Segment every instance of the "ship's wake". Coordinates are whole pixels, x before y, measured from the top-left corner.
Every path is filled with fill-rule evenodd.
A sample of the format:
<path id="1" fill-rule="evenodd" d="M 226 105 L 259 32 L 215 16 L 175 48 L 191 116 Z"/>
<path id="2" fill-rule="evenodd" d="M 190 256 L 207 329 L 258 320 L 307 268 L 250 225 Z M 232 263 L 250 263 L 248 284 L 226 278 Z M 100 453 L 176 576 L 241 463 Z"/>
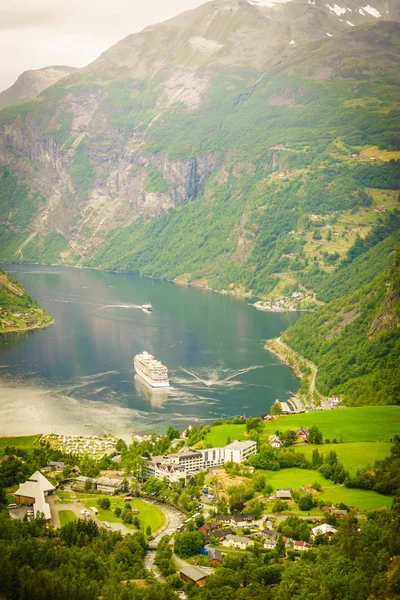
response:
<path id="1" fill-rule="evenodd" d="M 207 387 L 231 387 L 241 385 L 243 385 L 243 381 L 235 379 L 253 370 L 263 368 L 267 365 L 254 365 L 238 370 L 229 373 L 229 370 L 221 368 L 219 369 L 207 369 L 203 375 L 204 370 L 200 371 L 198 374 L 183 367 L 179 369 L 189 375 L 191 379 L 176 378 L 174 382 L 183 385 L 193 385 L 194 382 Z M 225 375 L 228 371 L 229 375 Z"/>

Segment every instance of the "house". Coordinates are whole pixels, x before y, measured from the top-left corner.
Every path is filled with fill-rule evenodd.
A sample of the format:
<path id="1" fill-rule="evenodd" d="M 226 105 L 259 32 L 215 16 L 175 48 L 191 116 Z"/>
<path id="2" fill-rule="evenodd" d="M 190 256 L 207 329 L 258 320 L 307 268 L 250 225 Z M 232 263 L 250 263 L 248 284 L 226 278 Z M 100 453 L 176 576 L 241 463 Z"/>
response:
<path id="1" fill-rule="evenodd" d="M 254 520 L 254 518 L 253 514 L 233 514 L 235 515 L 231 515 L 231 519 L 230 524 L 234 527 L 243 527 L 248 526 L 252 524 Z"/>
<path id="2" fill-rule="evenodd" d="M 218 539 L 219 541 L 223 541 L 226 537 L 228 535 L 230 535 L 234 533 L 233 529 L 229 528 L 221 528 L 223 529 L 218 529 L 210 533 L 206 534 L 206 540 L 209 541 L 211 537 Z"/>
<path id="3" fill-rule="evenodd" d="M 338 519 L 339 519 L 343 516 L 347 515 L 347 512 L 349 512 L 345 509 L 338 509 L 334 507 L 330 507 L 328 510 L 328 512 L 332 514 Z"/>
<path id="4" fill-rule="evenodd" d="M 240 549 L 244 550 L 253 545 L 254 542 L 249 538 L 245 536 L 240 536 L 231 534 L 226 536 L 225 540 L 222 542 L 223 546 L 227 547 Z"/>
<path id="5" fill-rule="evenodd" d="M 270 529 L 264 529 L 262 532 L 262 536 L 264 539 L 264 548 L 269 549 L 274 549 L 276 546 L 278 536 L 276 532 L 274 530 Z"/>
<path id="6" fill-rule="evenodd" d="M 209 548 L 208 551 L 208 564 L 222 565 L 222 559 L 223 561 L 222 553 L 219 549 Z"/>
<path id="7" fill-rule="evenodd" d="M 221 523 L 217 522 L 213 522 L 209 523 L 206 523 L 197 529 L 200 531 L 201 531 L 206 534 L 209 533 L 210 533 L 221 527 Z"/>
<path id="8" fill-rule="evenodd" d="M 268 422 L 273 420 L 273 417 L 271 415 L 267 414 L 263 416 L 263 420 Z"/>
<path id="9" fill-rule="evenodd" d="M 53 470 L 59 472 L 63 471 L 66 465 L 65 466 L 65 462 L 51 461 L 50 463 L 49 461 L 47 466 L 51 468 L 51 470 Z"/>
<path id="10" fill-rule="evenodd" d="M 180 571 L 180 578 L 186 582 L 190 581 L 195 584 L 201 587 L 205 585 L 205 580 L 208 575 L 201 569 L 197 567 L 191 566 L 185 566 Z"/>
<path id="11" fill-rule="evenodd" d="M 223 524 L 229 524 L 231 523 L 232 515 L 217 515 L 216 518 L 216 522 Z"/>
<path id="12" fill-rule="evenodd" d="M 92 479 L 90 478 L 85 476 L 79 475 L 77 478 L 73 479 L 71 479 L 72 484 L 76 487 L 80 488 L 84 488 L 86 481 Z M 95 479 L 92 480 L 93 487 L 97 486 L 96 485 L 97 480 Z"/>
<path id="13" fill-rule="evenodd" d="M 119 491 L 122 487 L 123 481 L 124 480 L 115 478 L 100 477 L 97 481 L 97 490 L 105 493 L 112 494 Z"/>
<path id="14" fill-rule="evenodd" d="M 303 440 L 307 442 L 308 441 L 308 437 L 309 429 L 307 428 L 300 427 L 297 431 L 296 433 L 297 437 L 301 437 Z"/>
<path id="15" fill-rule="evenodd" d="M 276 490 L 276 491 L 275 495 L 277 499 L 284 500 L 291 500 L 292 496 L 292 488 L 284 488 Z"/>
<path id="16" fill-rule="evenodd" d="M 285 548 L 289 548 L 287 549 L 293 548 L 294 544 L 294 542 L 291 538 L 283 537 L 282 538 L 282 539 L 285 544 Z"/>
<path id="17" fill-rule="evenodd" d="M 24 483 L 22 483 L 14 494 L 16 504 L 23 504 L 28 505 L 33 504 L 33 510 L 35 518 L 41 513 L 48 524 L 51 522 L 51 514 L 50 505 L 46 502 L 46 498 L 56 489 L 38 470 Z"/>
<path id="18" fill-rule="evenodd" d="M 326 535 L 330 537 L 335 533 L 337 532 L 337 528 L 334 527 L 326 523 L 323 524 L 315 527 L 311 529 L 311 534 L 313 539 L 319 535 Z"/>
<path id="19" fill-rule="evenodd" d="M 309 550 L 312 547 L 307 542 L 301 541 L 294 541 L 294 543 L 293 550 L 301 552 Z"/>
<path id="20" fill-rule="evenodd" d="M 282 443 L 277 435 L 272 435 L 270 436 L 269 437 L 269 442 L 272 447 L 276 448 L 280 448 L 282 445 Z"/>

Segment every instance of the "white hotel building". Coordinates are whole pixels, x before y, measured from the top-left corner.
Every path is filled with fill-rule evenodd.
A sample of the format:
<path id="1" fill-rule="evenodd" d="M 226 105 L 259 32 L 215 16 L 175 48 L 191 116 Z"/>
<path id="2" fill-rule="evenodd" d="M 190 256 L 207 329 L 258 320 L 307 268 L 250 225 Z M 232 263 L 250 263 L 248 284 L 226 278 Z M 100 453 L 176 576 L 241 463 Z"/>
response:
<path id="1" fill-rule="evenodd" d="M 148 459 L 146 467 L 146 476 L 161 479 L 167 478 L 171 482 L 178 481 L 183 478 L 186 480 L 192 475 L 198 472 L 206 470 L 213 467 L 217 467 L 221 466 L 227 462 L 241 463 L 247 460 L 249 456 L 257 451 L 257 446 L 255 441 L 249 440 L 244 441 L 235 441 L 224 447 L 194 450 L 190 449 L 184 449 L 180 452 L 162 456 L 155 456 Z"/>

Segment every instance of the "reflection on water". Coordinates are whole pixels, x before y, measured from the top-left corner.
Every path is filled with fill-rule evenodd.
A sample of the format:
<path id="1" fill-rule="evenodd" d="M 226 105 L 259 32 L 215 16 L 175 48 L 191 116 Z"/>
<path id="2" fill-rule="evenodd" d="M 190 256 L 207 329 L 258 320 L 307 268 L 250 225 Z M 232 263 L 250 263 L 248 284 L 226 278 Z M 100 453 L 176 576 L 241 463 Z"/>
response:
<path id="1" fill-rule="evenodd" d="M 298 388 L 298 381 L 288 368 L 264 350 L 264 340 L 278 335 L 297 319 L 295 314 L 274 314 L 256 311 L 245 300 L 131 275 L 106 273 L 84 269 L 13 265 L 5 268 L 14 274 L 55 320 L 55 324 L 44 330 L 0 337 L 0 383 L 8 395 L 0 394 L 0 433 L 17 433 L 35 425 L 35 430 L 58 431 L 88 423 L 110 432 L 163 430 L 171 423 L 180 429 L 197 420 L 208 423 L 218 418 L 246 414 L 259 415 L 267 411 L 276 398 L 284 400 Z M 168 367 L 171 388 L 155 390 L 133 376 L 133 357 L 145 349 Z M 140 306 L 147 301 L 153 305 L 154 312 L 143 311 Z M 35 419 L 32 406 L 41 418 Z M 13 405 L 19 415 L 13 415 Z"/>
<path id="2" fill-rule="evenodd" d="M 168 398 L 168 393 L 170 388 L 154 388 L 148 384 L 145 380 L 140 377 L 139 375 L 135 374 L 134 379 L 134 385 L 138 395 L 143 397 L 150 402 L 152 407 L 160 407 Z"/>

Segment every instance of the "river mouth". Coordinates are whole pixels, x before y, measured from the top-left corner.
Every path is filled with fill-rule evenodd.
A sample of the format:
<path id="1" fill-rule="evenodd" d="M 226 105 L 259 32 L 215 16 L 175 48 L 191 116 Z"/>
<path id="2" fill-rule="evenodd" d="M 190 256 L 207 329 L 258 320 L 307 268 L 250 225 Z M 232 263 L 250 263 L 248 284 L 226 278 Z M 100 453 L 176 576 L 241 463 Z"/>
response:
<path id="1" fill-rule="evenodd" d="M 0 435 L 9 435 L 39 433 L 114 433 L 125 438 L 140 432 L 163 431 L 171 424 L 181 429 L 190 424 L 209 423 L 220 418 L 231 418 L 236 415 L 259 415 L 267 412 L 275 399 L 285 400 L 299 388 L 299 382 L 290 369 L 263 348 L 265 339 L 277 336 L 299 317 L 295 314 L 273 314 L 256 311 L 242 299 L 126 274 L 115 274 L 83 269 L 18 265 L 6 265 L 4 269 L 21 281 L 28 291 L 55 320 L 55 324 L 45 330 L 0 336 Z M 154 390 L 134 374 L 132 362 L 134 355 L 146 349 L 168 367 L 171 387 L 166 390 Z M 140 307 L 148 300 L 155 310 L 149 314 Z"/>

